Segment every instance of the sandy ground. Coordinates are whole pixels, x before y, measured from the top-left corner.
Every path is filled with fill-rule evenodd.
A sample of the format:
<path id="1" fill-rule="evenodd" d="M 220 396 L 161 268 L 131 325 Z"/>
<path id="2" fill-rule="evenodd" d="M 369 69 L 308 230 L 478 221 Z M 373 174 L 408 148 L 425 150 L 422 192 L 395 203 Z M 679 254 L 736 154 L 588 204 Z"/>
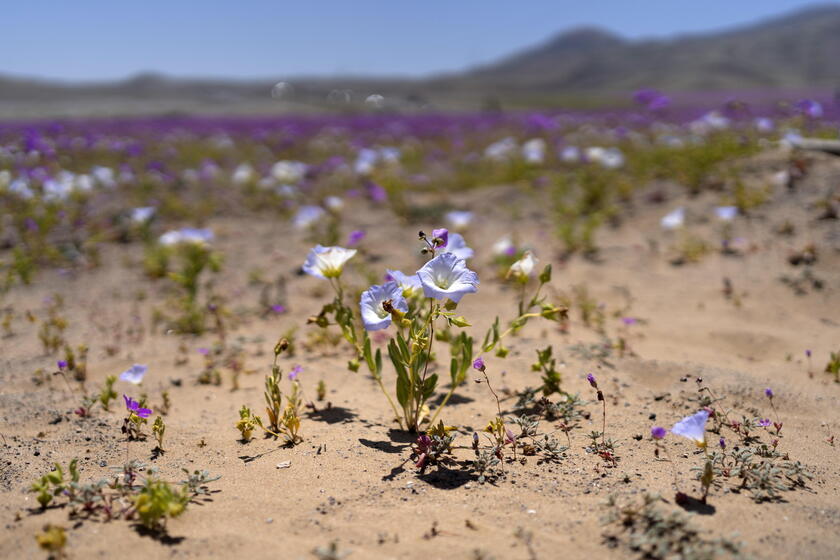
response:
<path id="1" fill-rule="evenodd" d="M 770 413 L 762 390 L 772 386 L 784 425 L 780 447 L 815 473 L 809 488 L 786 492 L 780 502 L 756 504 L 746 494 L 712 491 L 712 514 L 694 516 L 694 524 L 718 536 L 737 534 L 749 555 L 764 558 L 837 558 L 840 554 L 840 448 L 826 441 L 840 431 L 840 386 L 822 371 L 830 351 L 840 351 L 840 226 L 837 221 L 816 221 L 810 203 L 840 181 L 840 165 L 818 157 L 812 173 L 794 195 L 778 189 L 771 202 L 736 222 L 735 232 L 749 243 L 744 257 L 709 254 L 700 263 L 677 267 L 668 263 L 668 248 L 680 234 L 659 232 L 659 217 L 680 203 L 689 210 L 688 228 L 714 243 L 717 225 L 696 218 L 710 213 L 718 198 L 710 194 L 687 200 L 674 195 L 665 205 L 642 204 L 643 192 L 618 228 L 604 228 L 599 236 L 600 260 L 593 262 L 577 257 L 562 262 L 544 192 L 497 187 L 453 195 L 447 204 L 474 210 L 479 217 L 464 235 L 477 253 L 471 264 L 483 280 L 479 293 L 465 297 L 458 310 L 474 322 L 478 339 L 497 313 L 508 319 L 515 311 L 514 294 L 495 278 L 489 263 L 491 243 L 508 231 L 535 248 L 543 261 L 554 263 L 554 295 L 583 283 L 608 312 L 607 334 L 625 334 L 634 355 L 612 356 L 613 369 L 579 357 L 569 346 L 599 340 L 573 306 L 567 334 L 551 323 L 531 323 L 509 343 L 512 353 L 505 361 L 488 357 L 489 373 L 496 387 L 513 391 L 539 384 L 530 368 L 536 349 L 552 344 L 561 358 L 565 389 L 594 400 L 584 374 L 595 372 L 609 401 L 607 434 L 620 442 L 615 469 L 584 450 L 587 432 L 601 427 L 598 402 L 586 406 L 592 417 L 571 433 L 572 446 L 559 464 L 541 463 L 534 457 L 505 465 L 505 476 L 483 485 L 461 470 L 417 472 L 410 460 L 410 437 L 395 430 L 386 402 L 369 375 L 346 371 L 349 348 L 305 350 L 301 344 L 314 326 L 304 326 L 306 317 L 318 311 L 326 293 L 323 281 L 295 274 L 310 245 L 288 223 L 265 216 L 221 219 L 211 223 L 227 262 L 215 285 L 233 308 L 254 308 L 259 294 L 248 285 L 248 271 L 259 266 L 270 279 L 282 274 L 288 279 L 288 313 L 266 319 L 248 318 L 231 336 L 246 337 L 247 369 L 236 392 L 227 376 L 220 387 L 195 383 L 203 362 L 196 349 L 212 344 L 213 334 L 197 338 L 148 333 L 152 307 L 164 301 L 159 285 L 139 273 L 140 247 L 107 246 L 100 268 L 68 276 L 45 270 L 32 287 L 14 289 L 7 301 L 17 313 L 13 337 L 0 340 L 0 412 L 4 439 L 0 485 L 0 555 L 5 558 L 42 558 L 33 536 L 47 521 L 67 526 L 70 557 L 312 558 L 312 549 L 334 541 L 353 558 L 598 558 L 631 556 L 627 550 L 606 548 L 602 536 L 603 500 L 612 492 L 624 497 L 646 491 L 661 492 L 675 510 L 671 464 L 655 460 L 648 430 L 655 424 L 668 427 L 692 410 L 696 376 L 701 376 L 736 411 Z M 220 475 L 211 502 L 194 506 L 169 524 L 166 540 L 140 534 L 130 522 L 73 521 L 59 508 L 40 512 L 28 484 L 58 463 L 79 457 L 83 480 L 107 476 L 129 456 L 156 465 L 163 476 L 178 481 L 181 468 L 203 468 Z M 121 433 L 122 405 L 82 420 L 71 412 L 79 403 L 58 377 L 38 387 L 31 378 L 37 367 L 51 369 L 57 357 L 44 355 L 24 311 L 43 309 L 42 301 L 55 292 L 65 296 L 69 342 L 90 344 L 89 375 L 91 387 L 137 361 L 150 367 L 143 386 L 153 401 L 167 388 L 174 404 L 167 417 L 167 454 L 149 462 L 153 441 L 126 443 Z M 302 419 L 303 444 L 286 449 L 270 438 L 241 443 L 234 427 L 241 404 L 262 410 L 262 386 L 274 340 L 297 325 L 298 355 L 281 359 L 284 370 L 301 363 L 303 388 L 311 396 L 319 379 L 326 382 L 332 408 Z M 344 230 L 366 229 L 366 254 L 350 272 L 349 280 L 362 288 L 361 268 L 384 272 L 385 265 L 411 271 L 417 267 L 415 227 L 358 200 L 347 209 Z M 441 417 L 463 431 L 455 442 L 467 446 L 473 429 L 481 429 L 495 414 L 495 404 L 485 386 L 468 381 Z M 825 288 L 798 296 L 778 278 L 801 273 L 786 262 L 789 251 L 816 243 L 820 260 L 811 268 Z M 668 436 L 682 491 L 698 496 L 699 487 L 688 470 L 700 462 L 689 441 Z M 142 341 L 129 343 L 123 333 L 137 309 L 147 332 Z M 611 312 L 625 306 L 629 293 L 633 302 L 625 314 L 643 320 L 627 329 Z M 787 218 L 797 227 L 794 237 L 779 237 L 772 230 Z M 722 294 L 723 276 L 731 278 L 740 307 Z M 757 158 L 763 178 L 778 160 Z M 519 527 L 532 534 L 531 551 L 515 533 Z M 187 364 L 175 365 L 181 343 L 189 349 Z M 814 376 L 810 378 L 804 350 L 812 350 Z M 458 459 L 471 460 L 471 450 L 457 450 Z M 134 302 L 138 290 L 147 293 L 147 301 Z M 118 392 L 138 391 L 119 381 Z M 393 372 L 386 367 L 387 386 L 392 388 Z M 115 356 L 105 354 L 107 345 L 118 347 Z"/>

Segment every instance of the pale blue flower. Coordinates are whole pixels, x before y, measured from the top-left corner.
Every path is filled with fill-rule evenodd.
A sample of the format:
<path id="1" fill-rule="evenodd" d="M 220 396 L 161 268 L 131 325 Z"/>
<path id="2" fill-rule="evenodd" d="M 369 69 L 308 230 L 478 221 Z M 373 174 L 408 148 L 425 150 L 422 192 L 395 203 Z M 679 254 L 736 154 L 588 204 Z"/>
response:
<path id="1" fill-rule="evenodd" d="M 466 294 L 477 292 L 479 282 L 477 274 L 467 268 L 465 260 L 457 256 L 452 252 L 445 252 L 428 261 L 418 272 L 425 296 L 437 299 L 449 299 L 456 303 Z M 450 236 L 450 244 L 452 246 L 454 234 Z"/>
<path id="2" fill-rule="evenodd" d="M 693 415 L 686 417 L 674 425 L 671 430 L 672 433 L 685 437 L 694 441 L 700 447 L 705 447 L 705 426 L 710 414 L 707 410 L 701 410 Z"/>
<path id="3" fill-rule="evenodd" d="M 445 216 L 445 218 L 452 228 L 457 229 L 462 229 L 467 227 L 471 222 L 474 216 L 473 212 L 469 211 L 450 211 Z"/>
<path id="4" fill-rule="evenodd" d="M 674 210 L 662 218 L 660 222 L 662 228 L 670 230 L 679 228 L 683 226 L 685 218 L 685 211 L 683 207 L 679 207 Z"/>
<path id="5" fill-rule="evenodd" d="M 311 249 L 302 268 L 304 272 L 313 276 L 325 279 L 338 277 L 342 274 L 344 264 L 358 252 L 354 249 L 348 249 L 336 246 L 326 247 L 317 244 L 315 248 Z"/>
<path id="6" fill-rule="evenodd" d="M 731 221 L 737 216 L 738 212 L 738 208 L 734 206 L 721 206 L 715 208 L 715 213 L 718 219 L 725 221 Z"/>
<path id="7" fill-rule="evenodd" d="M 324 216 L 326 212 L 321 206 L 305 205 L 300 207 L 292 221 L 294 226 L 299 229 L 304 229 L 314 224 Z"/>
<path id="8" fill-rule="evenodd" d="M 119 378 L 120 380 L 129 382 L 138 386 L 142 381 L 144 376 L 149 368 L 145 365 L 135 364 L 128 369 L 120 374 Z"/>
<path id="9" fill-rule="evenodd" d="M 361 317 L 365 329 L 369 331 L 381 330 L 386 328 L 392 323 L 392 316 L 390 311 L 385 309 L 384 303 L 389 302 L 390 307 L 403 313 L 408 312 L 408 305 L 403 295 L 403 291 L 397 282 L 392 281 L 381 285 L 374 285 L 361 294 L 360 303 Z"/>
<path id="10" fill-rule="evenodd" d="M 404 297 L 409 298 L 422 293 L 422 285 L 419 276 L 416 274 L 409 276 L 399 271 L 388 269 L 387 272 L 389 279 L 395 281 L 401 288 Z"/>
<path id="11" fill-rule="evenodd" d="M 465 260 L 474 256 L 474 250 L 468 247 L 462 235 L 457 233 L 449 233 L 447 245 L 439 252 L 444 253 L 450 253 L 456 256 L 457 258 Z"/>
<path id="12" fill-rule="evenodd" d="M 131 220 L 136 223 L 144 223 L 148 221 L 152 218 L 156 211 L 155 207 L 140 207 L 134 208 L 131 212 Z"/>

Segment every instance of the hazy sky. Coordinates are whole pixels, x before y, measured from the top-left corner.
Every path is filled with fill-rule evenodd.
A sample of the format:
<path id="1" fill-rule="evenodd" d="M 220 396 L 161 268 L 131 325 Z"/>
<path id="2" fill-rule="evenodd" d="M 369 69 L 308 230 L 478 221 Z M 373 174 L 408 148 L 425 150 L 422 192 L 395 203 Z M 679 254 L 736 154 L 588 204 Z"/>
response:
<path id="1" fill-rule="evenodd" d="M 581 25 L 598 25 L 627 37 L 658 37 L 737 26 L 807 6 L 812 2 L 775 0 L 595 0 L 586 2 L 558 0 L 345 0 L 226 0 L 17 0 L 3 3 L 0 39 L 0 73 L 67 79 L 114 79 L 146 70 L 182 76 L 267 77 L 322 74 L 380 74 L 418 75 L 459 69 L 486 62 L 545 40 L 557 32 Z"/>

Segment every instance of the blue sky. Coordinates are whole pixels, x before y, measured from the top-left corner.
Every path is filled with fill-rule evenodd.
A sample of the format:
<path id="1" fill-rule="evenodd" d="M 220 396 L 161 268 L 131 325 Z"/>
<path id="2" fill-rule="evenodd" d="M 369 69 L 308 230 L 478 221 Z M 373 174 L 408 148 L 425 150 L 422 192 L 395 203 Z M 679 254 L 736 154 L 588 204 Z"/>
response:
<path id="1" fill-rule="evenodd" d="M 204 1 L 168 0 L 22 0 L 4 3 L 0 36 L 0 73 L 74 80 L 104 80 L 125 77 L 145 70 L 180 76 L 263 77 L 345 74 L 418 75 L 457 70 L 486 62 L 543 41 L 559 31 L 583 25 L 597 25 L 627 37 L 661 37 L 737 26 L 808 6 L 811 2 L 775 0 L 598 0 L 586 2 L 558 0 L 425 0 L 421 1 L 377 0 L 274 0 Z"/>

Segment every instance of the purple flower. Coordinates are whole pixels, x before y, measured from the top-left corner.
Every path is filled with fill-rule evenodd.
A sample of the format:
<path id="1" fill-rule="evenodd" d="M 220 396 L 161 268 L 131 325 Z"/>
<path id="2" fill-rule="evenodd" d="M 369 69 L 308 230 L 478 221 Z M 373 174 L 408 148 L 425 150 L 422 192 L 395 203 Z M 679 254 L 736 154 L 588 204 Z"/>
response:
<path id="1" fill-rule="evenodd" d="M 271 306 L 271 310 L 276 313 L 279 314 L 286 312 L 286 310 L 285 306 L 278 304 Z"/>
<path id="2" fill-rule="evenodd" d="M 774 397 L 774 393 L 772 389 L 770 388 L 766 388 L 764 392 L 767 397 L 771 399 Z"/>
<path id="3" fill-rule="evenodd" d="M 760 426 L 763 427 L 767 427 L 771 425 L 771 420 L 769 419 L 759 419 L 757 423 L 759 427 Z"/>
<path id="4" fill-rule="evenodd" d="M 662 439 L 666 436 L 667 432 L 665 428 L 657 426 L 651 427 L 651 435 L 654 439 L 658 440 Z"/>
<path id="5" fill-rule="evenodd" d="M 638 320 L 636 318 L 630 317 L 623 317 L 622 320 L 623 324 L 627 326 L 637 324 Z"/>
<path id="6" fill-rule="evenodd" d="M 592 373 L 588 373 L 586 377 L 587 380 L 592 387 L 597 389 L 597 382 L 595 377 Z"/>
<path id="7" fill-rule="evenodd" d="M 432 234 L 433 240 L 439 238 L 440 242 L 434 246 L 437 248 L 444 248 L 448 245 L 449 231 L 445 228 L 441 228 L 439 229 L 434 229 Z"/>
<path id="8" fill-rule="evenodd" d="M 363 240 L 367 233 L 363 230 L 354 230 L 349 234 L 347 243 L 349 246 L 353 246 L 357 244 Z"/>
<path id="9" fill-rule="evenodd" d="M 59 360 L 57 363 L 57 368 L 58 366 L 59 370 L 63 370 L 67 368 L 68 364 L 67 361 L 63 360 Z"/>
<path id="10" fill-rule="evenodd" d="M 726 443 L 725 438 L 721 437 L 719 440 L 719 444 L 722 450 L 726 448 Z"/>
<path id="11" fill-rule="evenodd" d="M 483 358 L 479 357 L 473 361 L 472 367 L 477 370 L 480 371 L 484 372 L 486 368 L 485 362 L 484 362 Z"/>
<path id="12" fill-rule="evenodd" d="M 385 189 L 381 186 L 375 183 L 370 182 L 367 187 L 369 197 L 375 202 L 381 203 L 387 201 L 387 193 Z"/>
<path id="13" fill-rule="evenodd" d="M 299 375 L 303 370 L 303 367 L 300 365 L 295 365 L 289 373 L 288 378 L 293 381 L 297 379 Z"/>
<path id="14" fill-rule="evenodd" d="M 810 358 L 812 354 L 812 351 L 810 349 L 806 349 L 805 353 L 806 355 L 806 357 Z"/>
<path id="15" fill-rule="evenodd" d="M 141 418 L 147 418 L 151 415 L 152 411 L 146 408 L 141 408 L 138 401 L 136 401 L 129 397 L 125 395 L 123 395 L 124 400 L 128 411 L 135 414 Z"/>
<path id="16" fill-rule="evenodd" d="M 205 356 L 209 355 L 210 351 L 208 348 L 203 348 L 203 347 L 197 349 L 198 353 Z"/>

